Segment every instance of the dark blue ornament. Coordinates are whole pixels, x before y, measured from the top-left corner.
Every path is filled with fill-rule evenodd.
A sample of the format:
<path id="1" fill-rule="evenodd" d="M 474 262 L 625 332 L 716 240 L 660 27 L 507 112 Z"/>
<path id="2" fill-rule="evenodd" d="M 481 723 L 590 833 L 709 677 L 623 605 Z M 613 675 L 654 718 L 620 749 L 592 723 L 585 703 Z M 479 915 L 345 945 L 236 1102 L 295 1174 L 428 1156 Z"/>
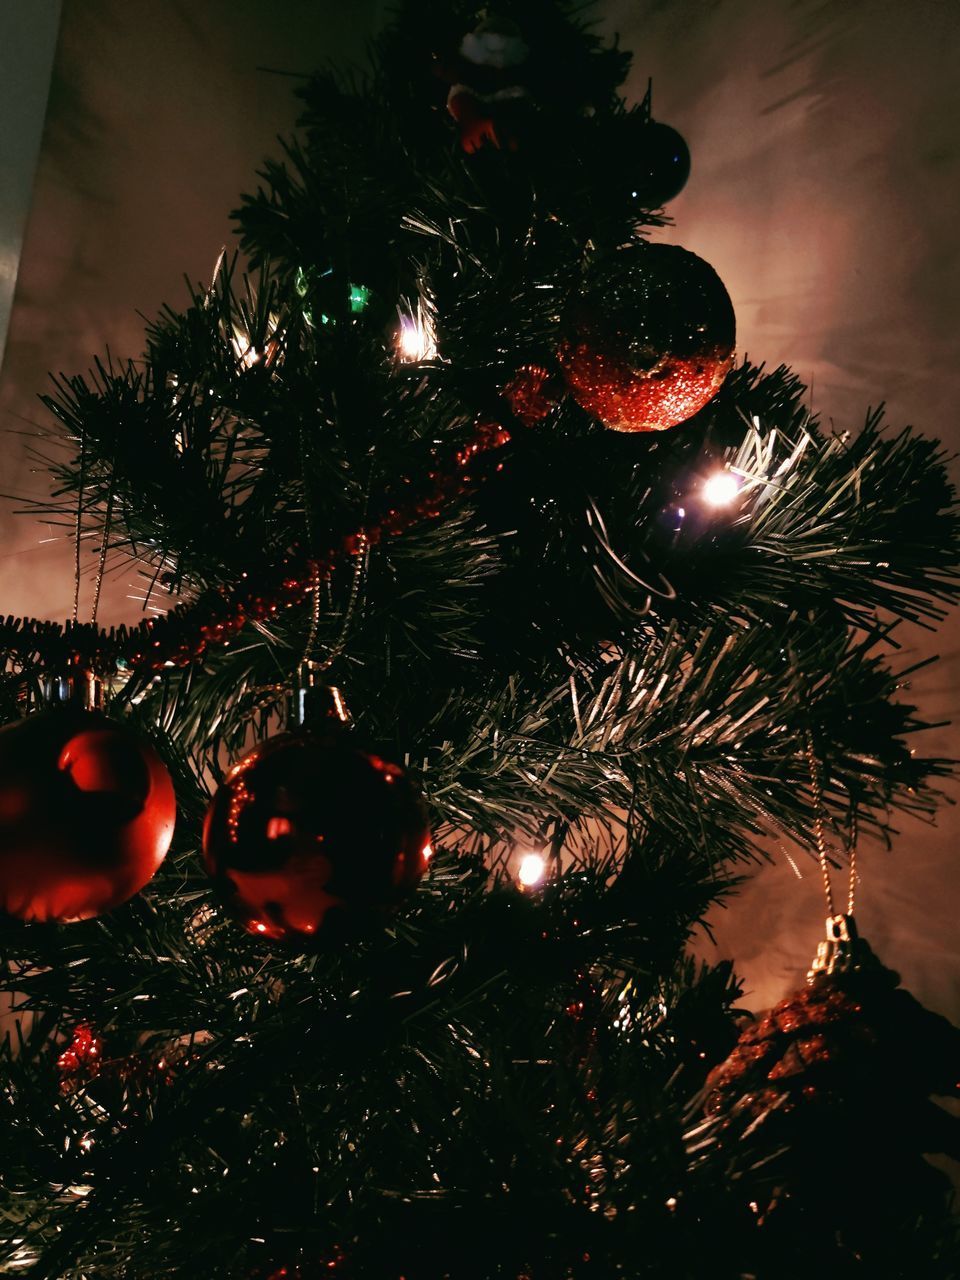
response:
<path id="1" fill-rule="evenodd" d="M 613 163 L 610 176 L 622 187 L 625 196 L 637 210 L 658 209 L 674 198 L 683 190 L 689 177 L 691 165 L 689 148 L 681 135 L 668 125 L 630 114 L 614 122 L 612 126 L 611 150 Z"/>

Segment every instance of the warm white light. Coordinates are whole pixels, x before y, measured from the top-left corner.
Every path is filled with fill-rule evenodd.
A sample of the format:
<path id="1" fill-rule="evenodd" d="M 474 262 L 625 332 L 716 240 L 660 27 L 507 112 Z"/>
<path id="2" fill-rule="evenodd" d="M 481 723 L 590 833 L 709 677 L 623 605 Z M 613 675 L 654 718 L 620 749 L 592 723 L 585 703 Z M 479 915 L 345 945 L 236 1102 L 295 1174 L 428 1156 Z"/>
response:
<path id="1" fill-rule="evenodd" d="M 246 368 L 251 368 L 262 360 L 262 354 L 253 347 L 249 346 L 246 351 L 238 354 Z"/>
<path id="2" fill-rule="evenodd" d="M 711 476 L 703 485 L 702 494 L 703 500 L 710 505 L 716 507 L 724 506 L 734 501 L 738 494 L 740 486 L 736 477 L 730 471 L 722 471 Z"/>
<path id="3" fill-rule="evenodd" d="M 419 306 L 416 315 L 401 315 L 400 326 L 397 337 L 397 347 L 400 358 L 406 361 L 415 362 L 433 359 L 437 354 L 437 347 L 432 325 L 429 317 Z"/>
<path id="4" fill-rule="evenodd" d="M 247 369 L 252 368 L 263 360 L 272 350 L 272 345 L 279 320 L 277 313 L 270 313 L 264 328 L 262 346 L 256 346 L 247 330 L 239 325 L 231 326 L 228 336 L 235 358 Z"/>
<path id="5" fill-rule="evenodd" d="M 523 855 L 519 863 L 518 878 L 520 883 L 526 887 L 536 886 L 544 877 L 546 870 L 546 860 L 540 853 L 531 852 Z"/>
<path id="6" fill-rule="evenodd" d="M 256 349 L 244 334 L 235 331 L 230 340 L 236 358 L 247 368 L 251 368 L 259 362 L 262 357 L 260 352 Z"/>

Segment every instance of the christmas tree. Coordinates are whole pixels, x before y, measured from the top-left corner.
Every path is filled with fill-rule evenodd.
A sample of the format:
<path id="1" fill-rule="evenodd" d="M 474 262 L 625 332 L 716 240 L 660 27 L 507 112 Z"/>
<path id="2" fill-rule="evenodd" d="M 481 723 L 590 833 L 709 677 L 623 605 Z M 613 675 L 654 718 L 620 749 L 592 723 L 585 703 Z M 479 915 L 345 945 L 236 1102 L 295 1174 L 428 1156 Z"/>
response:
<path id="1" fill-rule="evenodd" d="M 736 360 L 734 305 L 709 264 L 652 236 L 689 173 L 687 146 L 646 100 L 628 107 L 619 95 L 630 56 L 601 42 L 572 2 L 508 0 L 496 14 L 436 0 L 407 0 L 376 43 L 363 76 L 324 71 L 304 85 L 301 130 L 236 212 L 239 252 L 148 328 L 143 359 L 58 379 L 47 404 L 63 428 L 46 513 L 76 530 L 77 604 L 73 621 L 0 620 L 0 938 L 17 1020 L 3 1047 L 1 1202 L 4 1273 L 37 1277 L 407 1278 L 958 1276 L 948 1182 L 922 1155 L 960 1152 L 952 1118 L 930 1098 L 958 1092 L 960 1033 L 913 1001 L 855 932 L 857 835 L 889 835 L 897 809 L 931 815 L 947 764 L 910 745 L 923 720 L 904 699 L 897 629 L 936 625 L 958 593 L 956 507 L 938 444 L 871 415 L 855 432 L 824 431 L 793 372 Z M 807 986 L 761 1019 L 745 1014 L 731 966 L 692 960 L 688 944 L 775 836 L 820 862 L 829 928 Z M 106 632 L 95 621 L 104 573 L 117 562 L 138 567 L 150 621 Z M 80 540 L 100 545 L 92 622 L 80 622 Z"/>

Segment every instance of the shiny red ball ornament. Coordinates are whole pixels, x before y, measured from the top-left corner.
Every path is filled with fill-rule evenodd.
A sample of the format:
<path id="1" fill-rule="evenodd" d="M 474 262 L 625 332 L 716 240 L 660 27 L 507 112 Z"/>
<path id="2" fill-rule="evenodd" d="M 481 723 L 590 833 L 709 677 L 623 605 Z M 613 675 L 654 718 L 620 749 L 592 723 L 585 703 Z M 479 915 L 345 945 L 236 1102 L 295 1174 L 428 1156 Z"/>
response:
<path id="1" fill-rule="evenodd" d="M 128 729 L 96 712 L 65 706 L 36 714 L 0 729 L 0 912 L 22 920 L 68 922 L 97 916 L 128 900 L 150 880 L 167 854 L 176 820 L 176 799 L 169 773 L 153 749 Z"/>
<path id="2" fill-rule="evenodd" d="M 614 431 L 643 432 L 665 430 L 688 420 L 714 397 L 734 362 L 735 316 L 730 298 L 720 278 L 708 263 L 676 245 L 636 244 L 606 257 L 589 275 L 582 291 L 570 302 L 563 317 L 558 359 L 577 403 Z"/>
<path id="3" fill-rule="evenodd" d="M 431 853 L 424 806 L 404 770 L 341 739 L 332 742 L 304 731 L 281 735 L 258 745 L 231 768 L 207 811 L 203 835 L 204 859 L 220 899 L 251 933 L 273 941 L 307 947 L 342 926 L 395 907 L 417 885 Z"/>

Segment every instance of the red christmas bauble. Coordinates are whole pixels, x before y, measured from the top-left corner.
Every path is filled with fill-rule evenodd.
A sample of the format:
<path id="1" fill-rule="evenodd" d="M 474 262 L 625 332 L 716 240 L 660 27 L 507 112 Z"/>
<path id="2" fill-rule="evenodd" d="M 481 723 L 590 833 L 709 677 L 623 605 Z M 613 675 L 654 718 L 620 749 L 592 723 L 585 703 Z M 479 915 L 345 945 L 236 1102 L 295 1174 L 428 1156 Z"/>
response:
<path id="1" fill-rule="evenodd" d="M 176 818 L 176 799 L 169 773 L 153 749 L 123 726 L 95 712 L 65 707 L 46 711 L 0 729 L 0 911 L 23 920 L 67 922 L 97 916 L 131 898 L 152 878 L 169 850 Z"/>
<path id="2" fill-rule="evenodd" d="M 282 735 L 258 745 L 231 768 L 210 805 L 204 825 L 203 846 L 206 865 L 221 899 L 252 933 L 276 941 L 309 945 L 333 926 L 395 907 L 417 883 L 431 854 L 424 804 L 402 768 L 340 740 L 333 743 L 305 732 Z"/>
<path id="3" fill-rule="evenodd" d="M 638 244 L 617 251 L 592 271 L 583 290 L 566 308 L 558 358 L 577 402 L 611 429 L 626 432 L 662 431 L 688 420 L 715 396 L 734 360 L 735 312 L 723 283 L 709 264 L 678 246 Z"/>

